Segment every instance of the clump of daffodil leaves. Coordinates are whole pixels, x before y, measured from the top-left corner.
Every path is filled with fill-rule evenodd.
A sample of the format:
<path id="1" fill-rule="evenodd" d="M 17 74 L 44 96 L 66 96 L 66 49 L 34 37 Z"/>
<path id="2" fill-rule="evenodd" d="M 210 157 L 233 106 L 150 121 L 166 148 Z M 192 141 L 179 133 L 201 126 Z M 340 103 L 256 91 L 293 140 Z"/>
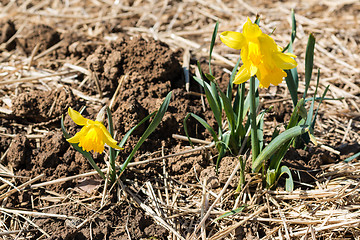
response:
<path id="1" fill-rule="evenodd" d="M 274 187 L 282 175 L 286 173 L 285 187 L 288 191 L 292 191 L 294 186 L 291 173 L 288 167 L 281 165 L 281 161 L 290 146 L 296 147 L 303 146 L 311 140 L 316 144 L 315 139 L 312 135 L 318 110 L 314 113 L 314 102 L 319 100 L 319 106 L 324 98 L 328 88 L 320 98 L 316 98 L 320 72 L 318 72 L 316 90 L 313 97 L 306 98 L 312 73 L 315 38 L 310 34 L 306 51 L 305 64 L 305 91 L 303 96 L 299 101 L 297 92 L 299 83 L 296 58 L 292 51 L 293 45 L 296 35 L 296 22 L 294 11 L 292 17 L 292 32 L 289 44 L 284 48 L 278 46 L 272 37 L 262 32 L 259 26 L 259 17 L 253 22 L 248 18 L 242 28 L 242 32 L 226 31 L 220 34 L 220 39 L 226 46 L 240 51 L 240 56 L 233 70 L 225 93 L 221 91 L 211 71 L 211 57 L 218 30 L 218 22 L 215 26 L 210 47 L 209 66 L 209 73 L 203 73 L 198 63 L 198 73 L 194 78 L 204 89 L 207 100 L 216 120 L 218 126 L 218 131 L 214 130 L 204 119 L 192 113 L 188 113 L 184 120 L 184 129 L 189 141 L 193 145 L 188 134 L 186 121 L 189 117 L 193 117 L 211 133 L 218 153 L 216 165 L 216 171 L 221 160 L 227 153 L 238 157 L 240 164 L 240 182 L 237 190 L 240 190 L 245 182 L 245 161 L 242 156 L 251 148 L 252 172 L 256 173 L 261 172 L 267 189 Z M 285 79 L 290 93 L 294 108 L 290 119 L 282 133 L 276 128 L 273 133 L 271 141 L 264 148 L 263 136 L 264 116 L 269 109 L 258 110 L 259 104 L 259 97 L 258 88 L 267 88 L 271 85 L 277 86 Z M 247 96 L 245 92 L 245 84 L 250 79 Z M 233 97 L 233 84 L 239 85 Z M 307 112 L 304 105 L 310 101 L 311 104 Z M 226 117 L 223 122 L 223 110 Z M 240 62 L 242 63 L 239 69 Z"/>
<path id="2" fill-rule="evenodd" d="M 157 128 L 167 109 L 171 98 L 171 91 L 165 98 L 162 104 L 158 110 L 150 114 L 139 122 L 138 124 L 127 132 L 118 145 L 117 141 L 114 138 L 114 131 L 111 113 L 108 107 L 102 108 L 94 121 L 83 117 L 80 113 L 69 107 L 68 109 L 68 113 L 70 117 L 77 125 L 82 126 L 82 129 L 73 136 L 69 135 L 64 126 L 64 117 L 61 118 L 61 127 L 66 140 L 78 151 L 84 156 L 103 179 L 108 178 L 112 184 L 118 179 L 134 156 L 136 152 L 152 132 Z M 120 150 L 122 150 L 127 140 L 134 130 L 149 120 L 152 116 L 153 119 L 129 155 L 121 166 L 117 167 L 115 161 L 118 156 Z M 90 153 L 91 151 L 97 153 L 103 153 L 105 148 L 105 143 L 109 148 L 109 175 L 105 176 L 104 172 L 98 166 L 93 159 Z M 105 113 L 106 111 L 108 122 L 108 129 L 104 126 Z"/>

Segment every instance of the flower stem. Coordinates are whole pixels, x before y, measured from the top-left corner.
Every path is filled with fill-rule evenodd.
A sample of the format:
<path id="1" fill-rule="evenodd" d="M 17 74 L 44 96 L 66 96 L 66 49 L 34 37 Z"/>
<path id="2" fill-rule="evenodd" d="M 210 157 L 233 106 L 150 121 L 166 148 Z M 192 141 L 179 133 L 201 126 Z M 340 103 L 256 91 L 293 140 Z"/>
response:
<path id="1" fill-rule="evenodd" d="M 115 182 L 116 178 L 116 173 L 115 156 L 115 150 L 113 148 L 109 147 L 110 149 L 109 153 L 109 157 L 110 161 L 109 160 L 110 168 L 111 168 L 110 171 L 110 181 L 112 185 Z"/>
<path id="2" fill-rule="evenodd" d="M 250 79 L 250 90 L 249 94 L 251 94 L 250 97 L 250 114 L 251 134 L 251 139 L 252 153 L 252 157 L 253 161 L 256 159 L 259 154 L 259 143 L 257 133 L 257 128 L 256 115 L 257 111 L 256 100 L 255 91 L 256 93 L 255 84 L 255 78 L 253 75 Z"/>
<path id="3" fill-rule="evenodd" d="M 242 156 L 242 155 L 239 156 L 240 166 L 240 176 L 238 184 L 236 191 L 236 193 L 240 193 L 245 183 L 245 161 Z"/>
<path id="4" fill-rule="evenodd" d="M 114 149 L 111 147 L 109 147 L 109 156 L 110 174 L 110 181 L 112 185 L 115 182 L 116 178 L 116 171 L 115 160 L 116 156 L 115 149 Z M 109 132 L 112 138 L 113 136 L 114 138 L 114 134 L 112 117 L 110 109 L 107 106 L 106 110 L 108 118 Z"/>

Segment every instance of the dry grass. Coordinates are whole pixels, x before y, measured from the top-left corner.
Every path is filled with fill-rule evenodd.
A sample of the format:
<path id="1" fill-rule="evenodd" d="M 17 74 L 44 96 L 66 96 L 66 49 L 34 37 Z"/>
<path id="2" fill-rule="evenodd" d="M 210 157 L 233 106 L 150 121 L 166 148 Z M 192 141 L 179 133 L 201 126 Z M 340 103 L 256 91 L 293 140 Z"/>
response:
<path id="1" fill-rule="evenodd" d="M 214 24 L 219 19 L 220 30 L 239 30 L 248 16 L 261 15 L 261 27 L 268 34 L 276 27 L 274 38 L 281 45 L 286 45 L 290 35 L 290 11 L 295 7 L 298 31 L 294 48 L 299 62 L 298 71 L 304 73 L 304 57 L 308 34 L 313 32 L 316 37 L 315 66 L 321 68 L 320 93 L 330 84 L 329 96 L 336 98 L 343 97 L 342 101 L 325 101 L 321 108 L 316 137 L 326 150 L 334 152 L 332 142 L 350 143 L 359 142 L 360 90 L 360 30 L 358 26 L 360 7 L 359 0 L 336 1 L 314 0 L 300 1 L 217 1 L 213 0 L 157 1 L 136 0 L 132 1 L 88 0 L 61 1 L 36 0 L 32 1 L 12 1 L 0 4 L 0 18 L 22 23 L 12 39 L 23 38 L 22 31 L 30 24 L 46 23 L 61 32 L 75 30 L 91 37 L 102 36 L 106 25 L 119 26 L 126 35 L 158 39 L 168 44 L 173 49 L 183 48 L 188 56 L 184 56 L 184 66 L 190 68 L 188 58 L 206 57 Z M 214 192 L 203 183 L 188 185 L 176 181 L 168 177 L 166 166 L 161 177 L 163 185 L 159 187 L 148 181 L 141 189 L 130 189 L 121 183 L 122 193 L 137 204 L 159 224 L 168 229 L 172 239 L 234 239 L 235 229 L 251 222 L 267 231 L 269 235 L 261 239 L 306 239 L 359 237 L 360 199 L 359 195 L 360 173 L 360 164 L 354 161 L 350 163 L 342 162 L 323 166 L 316 182 L 307 191 L 297 190 L 291 193 L 280 191 L 264 191 L 257 176 L 248 176 L 249 182 L 237 198 L 233 200 L 233 191 L 225 186 L 220 193 Z M 54 89 L 72 81 L 77 73 L 81 72 L 92 78 L 84 62 L 65 63 L 59 58 L 60 67 L 56 72 L 45 68 L 46 55 L 60 46 L 61 42 L 46 51 L 26 57 L 21 51 L 5 51 L 6 43 L 1 44 L 0 63 L 0 97 L 2 104 L 0 111 L 2 115 L 11 114 L 11 98 L 26 88 L 45 90 Z M 10 229 L 0 222 L 0 236 L 14 237 L 37 229 L 47 237 L 51 236 L 33 223 L 30 217 L 42 215 L 51 218 L 64 218 L 79 228 L 91 219 L 77 222 L 70 216 L 12 209 L 0 207 L 2 219 L 12 218 L 12 225 Z M 92 175 L 94 172 L 50 182 L 44 181 L 40 176 L 20 186 L 15 186 L 10 182 L 16 177 L 6 166 L 1 166 L 2 189 L 11 189 L 1 194 L 0 199 L 4 199 L 15 192 L 38 188 L 68 180 Z M 217 41 L 213 56 L 215 64 L 228 68 L 234 65 L 238 55 Z M 80 204 L 77 200 L 55 193 L 48 193 L 46 200 L 57 204 Z M 214 222 L 218 216 L 245 203 L 247 207 L 243 212 Z M 93 104 L 103 103 L 100 92 L 92 97 L 78 91 L 73 92 Z M 122 27 L 121 22 L 134 19 L 133 26 Z M 29 132 L 29 136 L 40 138 L 45 132 Z M 147 197 L 146 202 L 134 193 L 141 190 Z M 108 33 L 103 39 L 115 39 L 118 35 Z M 204 232 L 204 226 L 211 224 L 212 232 Z M 285 91 L 284 96 L 276 96 L 287 101 L 289 94 Z M 101 212 L 102 208 L 94 210 L 93 217 Z M 276 87 L 271 87 L 269 93 L 276 92 Z M 278 88 L 286 88 L 283 82 Z M 163 161 L 162 157 L 153 161 Z M 0 133 L 4 132 L 1 125 Z M 315 89 L 312 84 L 311 91 Z"/>

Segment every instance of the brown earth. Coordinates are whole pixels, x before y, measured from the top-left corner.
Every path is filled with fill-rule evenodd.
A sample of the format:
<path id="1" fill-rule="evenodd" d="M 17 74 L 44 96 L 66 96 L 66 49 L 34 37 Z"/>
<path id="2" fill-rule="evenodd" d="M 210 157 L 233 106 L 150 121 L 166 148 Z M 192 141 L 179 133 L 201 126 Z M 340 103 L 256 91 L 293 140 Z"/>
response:
<path id="1" fill-rule="evenodd" d="M 173 51 L 165 42 L 140 37 L 131 37 L 121 34 L 117 40 L 106 43 L 99 36 L 91 37 L 75 32 L 60 33 L 55 28 L 42 24 L 27 26 L 18 38 L 17 45 L 14 41 L 5 47 L 8 51 L 16 49 L 28 57 L 37 45 L 39 54 L 62 40 L 62 45 L 47 56 L 44 66 L 57 70 L 62 64 L 53 60 L 60 59 L 74 63 L 82 61 L 93 76 L 79 90 L 91 97 L 101 93 L 105 99 L 111 99 L 120 83 L 121 76 L 126 75 L 111 110 L 118 140 L 148 114 L 156 111 L 168 92 L 172 91 L 172 98 L 169 108 L 157 130 L 152 134 L 139 151 L 134 161 L 141 161 L 143 156 L 161 157 L 161 149 L 167 154 L 178 152 L 189 144 L 173 139 L 172 134 L 184 134 L 183 121 L 188 112 L 192 112 L 204 118 L 216 129 L 215 121 L 210 111 L 203 112 L 198 85 L 192 80 L 190 92 L 185 91 L 181 62 L 182 50 Z M 60 117 L 65 114 L 65 126 L 72 135 L 79 129 L 66 114 L 68 106 L 78 110 L 88 103 L 73 92 L 74 84 L 69 83 L 62 87 L 49 91 L 30 88 L 25 88 L 13 98 L 12 113 L 0 119 L 1 126 L 6 128 L 5 136 L 1 136 L 0 146 L 1 156 L 8 150 L 2 164 L 13 171 L 14 176 L 22 176 L 14 179 L 17 186 L 43 173 L 47 181 L 89 172 L 92 168 L 85 158 L 71 147 L 66 141 L 60 129 Z M 39 217 L 33 220 L 37 226 L 52 236 L 48 239 L 102 239 L 128 239 L 128 234 L 133 239 L 167 239 L 170 233 L 158 224 L 133 202 L 123 196 L 119 199 L 115 190 L 110 193 L 110 200 L 102 208 L 100 213 L 95 212 L 100 206 L 99 192 L 103 191 L 103 181 L 93 175 L 90 180 L 98 184 L 96 190 L 87 192 L 80 189 L 81 181 L 76 179 L 40 188 L 15 193 L 3 200 L 2 205 L 8 208 L 63 215 L 76 216 L 76 219 L 47 218 Z M 237 163 L 237 158 L 230 156 L 225 157 L 220 164 L 218 176 L 215 172 L 215 160 L 209 158 L 209 152 L 205 151 L 170 158 L 165 161 L 169 176 L 182 187 L 201 182 L 206 178 L 209 187 L 218 193 Z M 294 172 L 294 180 L 312 184 L 322 165 L 336 162 L 344 159 L 360 150 L 359 143 L 344 144 L 337 141 L 327 143 L 341 152 L 341 157 L 313 146 L 305 150 L 290 149 L 283 162 Z M 143 185 L 148 181 L 160 182 L 158 176 L 163 172 L 163 164 L 157 161 L 129 168 L 121 179 L 131 191 L 135 192 L 134 183 L 138 186 Z M 273 110 L 266 115 L 266 120 L 275 124 L 285 123 L 289 120 L 292 109 L 291 101 L 275 104 Z M 259 237 L 266 236 L 266 231 L 260 226 L 250 223 L 236 232 L 237 239 L 250 239 L 260 229 Z M 189 119 L 188 124 L 190 135 L 195 138 L 211 140 L 204 128 L 193 119 Z M 120 164 L 130 152 L 147 126 L 143 125 L 130 138 L 118 160 Z M 6 42 L 16 31 L 15 25 L 10 21 L 0 23 L 1 28 L 0 43 Z M 221 87 L 226 86 L 229 78 L 219 65 L 213 68 Z M 93 119 L 100 108 L 99 104 L 90 104 L 83 113 L 85 117 Z M 31 132 L 31 128 L 39 128 L 47 132 L 42 138 L 25 137 Z M 121 33 L 121 27 L 112 24 L 105 26 L 108 33 Z M 97 164 L 102 168 L 106 167 L 103 155 L 96 154 L 94 158 Z M 44 233 L 37 231 L 33 233 L 26 233 L 30 239 L 37 239 Z M 230 188 L 236 189 L 238 177 L 230 183 Z M 80 82 L 86 78 L 85 74 L 81 73 L 75 79 Z M 207 62 L 202 59 L 201 64 L 205 72 L 208 71 Z M 53 201 L 45 201 L 42 196 L 53 197 Z M 9 227 L 12 221 L 8 219 L 3 223 Z M 91 219 L 81 227 L 78 227 L 85 219 Z M 264 95 L 263 101 L 272 99 Z M 57 202 L 54 197 L 64 197 Z M 302 185 L 297 185 L 298 188 L 307 189 Z M 73 204 L 74 199 L 82 204 Z M 99 90 L 95 78 L 98 78 Z M 145 194 L 139 193 L 145 200 Z M 94 197 L 91 201 L 85 200 Z M 186 231 L 183 225 L 181 230 Z M 130 21 L 126 25 L 136 21 Z"/>
<path id="2" fill-rule="evenodd" d="M 4 44 L 14 35 L 16 31 L 15 26 L 13 22 L 9 20 L 10 21 L 4 21 L 0 22 L 1 33 L 0 38 L 0 44 Z M 16 45 L 15 41 L 10 41 L 5 47 L 5 49 L 9 51 L 14 49 L 16 46 Z"/>
<path id="3" fill-rule="evenodd" d="M 114 126 L 121 136 L 128 131 L 147 115 L 157 109 L 168 92 L 173 91 L 172 100 L 168 111 L 158 129 L 145 143 L 138 155 L 149 153 L 164 146 L 170 153 L 177 150 L 182 144 L 171 138 L 172 134 L 183 134 L 182 121 L 189 111 L 204 117 L 199 98 L 188 94 L 182 90 L 183 82 L 180 65 L 176 53 L 172 52 L 167 45 L 158 41 L 136 38 L 132 40 L 122 39 L 104 46 L 99 46 L 94 53 L 85 58 L 89 67 L 98 76 L 101 88 L 105 96 L 111 97 L 114 93 L 121 75 L 129 75 L 124 81 L 120 92 L 113 106 L 113 116 Z M 14 170 L 14 174 L 26 177 L 23 181 L 43 173 L 48 181 L 91 171 L 91 167 L 83 156 L 71 148 L 59 130 L 52 130 L 38 143 L 25 137 L 25 132 L 16 136 L 12 141 L 5 163 Z M 107 205 L 106 214 L 97 216 L 91 220 L 94 239 L 126 239 L 126 232 L 124 228 L 117 228 L 114 226 L 124 226 L 126 221 L 131 235 L 135 239 L 151 237 L 165 240 L 168 233 L 151 219 L 130 203 L 124 202 Z M 59 117 L 66 112 L 67 107 L 80 108 L 83 104 L 72 92 L 70 88 L 63 88 L 47 92 L 31 91 L 22 93 L 15 99 L 13 108 L 14 118 L 7 120 L 11 122 L 24 122 L 34 124 L 50 122 L 52 127 L 59 127 Z M 175 179 L 188 184 L 195 183 L 198 175 L 202 181 L 205 177 L 212 188 L 217 189 L 225 183 L 236 163 L 236 158 L 230 157 L 224 158 L 219 169 L 219 175 L 215 174 L 214 164 L 203 155 L 194 154 L 189 156 L 171 158 L 168 162 L 169 174 Z M 34 222 L 47 232 L 52 233 L 54 239 L 89 239 L 88 228 L 77 229 L 63 220 L 39 219 Z M 316 150 L 317 154 L 308 151 L 292 150 L 288 153 L 285 163 L 295 171 L 318 170 L 324 159 L 329 160 L 321 150 Z M 129 171 L 126 176 L 128 180 L 146 181 L 161 172 L 161 164 L 150 163 Z M 75 215 L 83 219 L 91 215 L 92 211 L 77 205 L 71 208 L 68 204 L 64 207 L 51 207 L 49 213 Z M 31 206 L 29 194 L 25 192 L 21 194 L 14 194 L 7 201 L 6 206 L 11 208 Z M 61 194 L 65 194 L 78 185 L 77 180 L 51 186 L 47 190 L 55 191 Z M 283 110 L 284 105 L 280 104 L 274 108 L 276 122 L 286 122 L 292 109 Z M 125 157 L 130 151 L 132 146 L 145 130 L 145 126 L 136 131 L 120 156 Z M 188 129 L 193 137 L 203 138 L 204 130 L 193 121 Z M 76 127 L 67 116 L 64 123 L 71 133 L 76 132 Z M 91 94 L 96 94 L 93 83 L 85 89 Z M 102 155 L 97 155 L 96 162 L 104 167 Z M 91 108 L 83 114 L 91 119 L 90 113 L 95 112 Z M 232 189 L 237 187 L 236 178 L 231 184 Z M 313 180 L 308 178 L 300 180 L 307 182 Z M 34 239 L 42 234 L 35 234 Z M 50 37 L 46 41 L 52 41 Z M 44 46 L 48 46 L 45 41 Z"/>
<path id="4" fill-rule="evenodd" d="M 180 144 L 170 136 L 177 133 L 184 134 L 182 127 L 182 122 L 188 112 L 192 112 L 204 117 L 201 109 L 199 98 L 186 93 L 181 89 L 184 83 L 177 54 L 171 51 L 167 45 L 158 41 L 136 38 L 132 40 L 124 39 L 97 48 L 94 53 L 86 57 L 87 50 L 80 50 L 82 58 L 86 58 L 89 69 L 98 75 L 101 88 L 105 96 L 112 96 L 117 86 L 120 76 L 124 74 L 128 75 L 113 106 L 113 114 L 114 128 L 122 135 L 129 130 L 150 113 L 157 109 L 168 92 L 173 91 L 172 99 L 168 111 L 158 129 L 145 143 L 141 149 L 139 155 L 148 153 L 163 146 L 171 152 L 176 150 L 175 145 Z M 48 133 L 38 143 L 25 137 L 25 132 L 16 136 L 12 141 L 5 162 L 16 174 L 26 177 L 18 183 L 42 174 L 49 181 L 68 176 L 89 172 L 91 167 L 83 156 L 70 147 L 60 131 L 56 130 Z M 84 104 L 79 98 L 74 96 L 70 88 L 61 88 L 47 92 L 31 90 L 20 94 L 14 99 L 13 112 L 13 117 L 6 120 L 12 123 L 17 122 L 59 128 L 60 115 L 65 114 L 68 107 L 79 108 Z M 125 203 L 114 206 L 109 206 L 108 217 L 101 216 L 94 219 L 93 233 L 96 239 L 100 239 L 106 236 L 114 240 L 113 235 L 120 239 L 126 238 L 125 229 L 118 229 L 113 226 L 124 225 L 124 220 L 115 222 L 110 218 L 124 219 L 121 215 L 129 219 L 129 230 L 134 238 L 151 237 L 166 239 L 167 232 L 153 222 L 152 218 L 143 215 L 139 209 Z M 192 156 L 174 158 L 168 161 L 171 176 L 185 183 L 193 183 L 196 179 L 196 175 L 192 170 L 194 165 L 198 174 L 209 164 L 209 160 L 196 154 Z M 46 231 L 58 236 L 53 239 L 88 239 L 88 229 L 77 230 L 68 226 L 63 220 L 55 223 L 51 220 L 35 220 L 37 224 Z M 141 166 L 134 172 L 129 172 L 126 178 L 144 181 L 158 172 L 161 168 L 157 163 Z M 29 207 L 31 203 L 28 193 L 12 195 L 7 201 L 6 207 Z M 81 210 L 78 205 L 72 208 L 67 207 L 51 208 L 51 213 L 76 214 L 80 218 L 85 218 L 90 215 L 91 211 Z M 51 186 L 47 189 L 61 194 L 65 194 L 77 185 L 77 181 L 69 181 L 64 183 Z M 120 156 L 126 156 L 145 129 L 145 125 L 136 131 Z M 33 33 L 26 44 L 30 48 L 30 44 L 37 42 L 36 36 L 41 36 L 41 46 L 48 46 L 52 44 L 53 38 Z M 189 119 L 189 130 L 193 137 L 202 137 L 204 130 Z M 77 127 L 66 115 L 65 125 L 70 133 L 75 133 Z M 95 84 L 87 86 L 84 90 L 90 94 L 95 94 Z M 84 112 L 85 117 L 94 118 L 89 113 L 95 113 L 91 107 Z M 97 155 L 96 161 L 100 166 L 104 167 L 102 155 Z M 64 53 L 69 57 L 77 57 L 68 53 Z M 70 45 L 65 49 L 72 49 Z M 43 29 L 41 25 L 39 32 Z"/>

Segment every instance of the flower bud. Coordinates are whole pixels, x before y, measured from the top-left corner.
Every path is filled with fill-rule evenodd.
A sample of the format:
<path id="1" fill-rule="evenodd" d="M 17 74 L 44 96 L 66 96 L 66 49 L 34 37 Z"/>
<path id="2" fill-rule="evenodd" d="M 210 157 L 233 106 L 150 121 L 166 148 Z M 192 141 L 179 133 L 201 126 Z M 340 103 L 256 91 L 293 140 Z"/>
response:
<path id="1" fill-rule="evenodd" d="M 102 123 L 104 123 L 105 119 L 106 106 L 104 106 L 99 112 L 96 118 L 96 121 L 98 121 Z"/>

